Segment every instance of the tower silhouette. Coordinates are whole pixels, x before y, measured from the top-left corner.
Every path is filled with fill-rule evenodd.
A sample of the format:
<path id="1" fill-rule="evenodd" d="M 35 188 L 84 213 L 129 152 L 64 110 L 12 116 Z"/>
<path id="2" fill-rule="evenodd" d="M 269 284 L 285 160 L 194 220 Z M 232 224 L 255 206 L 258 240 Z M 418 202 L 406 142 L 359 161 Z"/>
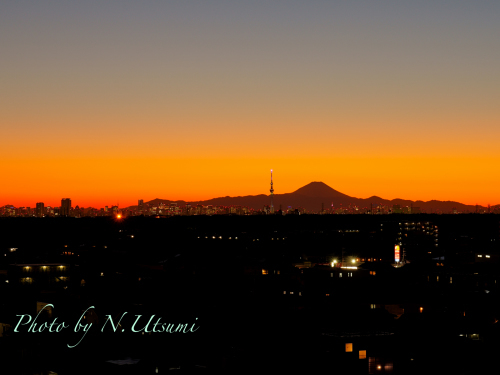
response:
<path id="1" fill-rule="evenodd" d="M 270 198 L 271 202 L 270 207 L 270 213 L 274 213 L 274 203 L 273 205 L 274 191 L 273 185 L 272 174 L 273 170 L 271 170 L 271 175 L 270 192 Z"/>

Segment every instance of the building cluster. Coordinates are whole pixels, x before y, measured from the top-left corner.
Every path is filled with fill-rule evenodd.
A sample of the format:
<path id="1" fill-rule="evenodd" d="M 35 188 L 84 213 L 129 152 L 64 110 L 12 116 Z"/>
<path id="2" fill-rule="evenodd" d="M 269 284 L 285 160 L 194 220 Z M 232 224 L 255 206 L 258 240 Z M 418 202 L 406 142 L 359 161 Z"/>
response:
<path id="1" fill-rule="evenodd" d="M 116 216 L 121 212 L 118 208 L 118 206 L 107 206 L 99 209 L 91 207 L 81 207 L 77 205 L 73 208 L 71 204 L 71 199 L 67 198 L 62 198 L 60 206 L 47 206 L 42 202 L 37 202 L 34 207 L 16 207 L 12 205 L 6 205 L 0 208 L 0 216 L 7 217 L 75 217 L 78 217 Z"/>
<path id="2" fill-rule="evenodd" d="M 418 214 L 422 213 L 419 207 L 392 205 L 394 206 L 376 205 L 368 207 L 359 207 L 354 205 L 336 207 L 332 206 L 315 211 L 307 210 L 301 207 L 295 207 L 289 206 L 276 209 L 271 205 L 265 205 L 261 210 L 239 205 L 214 205 L 192 204 L 188 203 L 181 205 L 175 202 L 159 202 L 145 203 L 140 199 L 137 206 L 121 208 L 117 205 L 106 206 L 101 208 L 72 206 L 70 198 L 63 198 L 60 206 L 45 206 L 43 202 L 37 202 L 34 207 L 16 207 L 12 205 L 6 205 L 0 208 L 0 216 L 7 217 L 92 217 L 119 216 L 123 217 L 130 216 L 166 216 L 225 215 L 295 215 L 308 214 L 331 215 L 356 214 L 380 215 L 395 214 Z M 478 210 L 477 213 L 500 213 L 500 209 L 495 208 L 494 210 Z M 433 211 L 433 213 L 440 214 L 452 213 L 456 214 L 472 212 L 460 212 L 455 209 L 450 212 Z"/>

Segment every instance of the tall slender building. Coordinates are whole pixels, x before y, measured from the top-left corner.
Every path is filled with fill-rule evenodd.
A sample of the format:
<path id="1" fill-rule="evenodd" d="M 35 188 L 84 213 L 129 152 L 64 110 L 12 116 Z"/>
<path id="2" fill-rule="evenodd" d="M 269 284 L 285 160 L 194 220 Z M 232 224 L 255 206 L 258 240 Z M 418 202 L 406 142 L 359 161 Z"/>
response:
<path id="1" fill-rule="evenodd" d="M 44 203 L 42 202 L 37 202 L 36 205 L 36 216 L 39 217 L 43 217 L 44 215 Z"/>
<path id="2" fill-rule="evenodd" d="M 271 202 L 270 207 L 270 213 L 274 213 L 274 204 L 273 206 L 274 190 L 273 185 L 272 174 L 273 170 L 271 170 L 271 175 L 270 192 L 270 198 Z"/>
<path id="3" fill-rule="evenodd" d="M 70 215 L 71 203 L 71 199 L 69 198 L 63 198 L 61 201 L 60 215 L 62 216 L 69 217 Z"/>

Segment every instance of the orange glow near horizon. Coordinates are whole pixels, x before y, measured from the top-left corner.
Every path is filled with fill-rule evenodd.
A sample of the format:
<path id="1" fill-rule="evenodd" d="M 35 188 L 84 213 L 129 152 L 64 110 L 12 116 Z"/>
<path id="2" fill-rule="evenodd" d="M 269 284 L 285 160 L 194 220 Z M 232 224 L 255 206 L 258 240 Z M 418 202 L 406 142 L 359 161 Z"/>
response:
<path id="1" fill-rule="evenodd" d="M 1 165 L 8 182 L 3 188 L 0 205 L 11 204 L 15 206 L 34 207 L 36 202 L 44 202 L 46 206 L 60 206 L 61 197 L 72 198 L 72 206 L 99 207 L 118 205 L 124 207 L 137 204 L 139 198 L 146 202 L 156 198 L 172 200 L 199 201 L 224 196 L 269 195 L 271 166 L 273 170 L 275 194 L 290 193 L 313 181 L 321 181 L 340 192 L 358 198 L 367 198 L 374 195 L 386 199 L 435 200 L 450 200 L 467 204 L 494 205 L 500 203 L 498 197 L 499 175 L 490 172 L 495 166 L 500 164 L 500 157 L 419 157 L 361 156 L 265 158 L 237 157 L 175 158 L 141 157 L 132 158 L 71 158 L 31 159 L 27 158 L 10 160 Z"/>

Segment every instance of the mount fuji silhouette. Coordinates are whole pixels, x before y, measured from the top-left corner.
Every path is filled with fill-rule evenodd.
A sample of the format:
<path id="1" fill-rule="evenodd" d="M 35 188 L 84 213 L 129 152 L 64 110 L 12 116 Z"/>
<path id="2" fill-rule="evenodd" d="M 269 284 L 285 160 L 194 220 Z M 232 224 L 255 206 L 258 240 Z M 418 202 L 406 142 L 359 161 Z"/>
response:
<path id="1" fill-rule="evenodd" d="M 323 206 L 325 210 L 332 207 L 336 208 L 354 206 L 358 207 L 359 209 L 368 208 L 372 205 L 384 205 L 388 206 L 399 205 L 402 207 L 408 206 L 419 207 L 422 212 L 439 212 L 448 213 L 455 209 L 461 212 L 476 212 L 476 206 L 463 204 L 458 202 L 433 200 L 425 202 L 419 200 L 415 201 L 400 199 L 387 200 L 377 196 L 373 196 L 364 199 L 349 196 L 334 189 L 322 182 L 312 182 L 290 193 L 278 194 L 274 194 L 274 206 L 275 210 L 279 210 L 280 206 L 284 211 L 289 207 L 298 208 L 302 208 L 309 212 L 319 212 Z M 173 201 L 157 198 L 145 203 L 150 206 L 156 206 L 161 203 L 165 204 L 176 203 L 180 206 L 190 203 L 192 205 L 235 206 L 245 206 L 254 209 L 261 209 L 265 206 L 270 204 L 270 196 L 265 194 L 255 195 L 230 197 L 228 196 L 215 198 L 203 201 Z M 481 205 L 477 207 L 484 209 Z M 494 208 L 500 208 L 498 205 Z M 137 207 L 133 206 L 130 209 Z"/>

